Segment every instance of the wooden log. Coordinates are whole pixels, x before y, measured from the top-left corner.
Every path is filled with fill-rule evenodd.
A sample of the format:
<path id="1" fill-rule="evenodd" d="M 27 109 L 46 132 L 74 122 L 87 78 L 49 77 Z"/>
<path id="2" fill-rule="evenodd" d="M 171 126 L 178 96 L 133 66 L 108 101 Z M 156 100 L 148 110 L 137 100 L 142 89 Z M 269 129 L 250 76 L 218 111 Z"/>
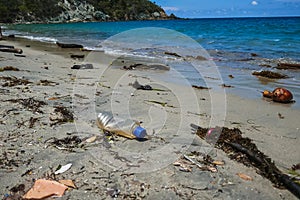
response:
<path id="1" fill-rule="evenodd" d="M 276 68 L 279 69 L 300 69 L 300 63 L 278 63 Z"/>
<path id="2" fill-rule="evenodd" d="M 76 59 L 77 57 L 77 59 L 81 59 L 84 58 L 84 55 L 74 55 L 74 54 L 69 57 Z"/>
<path id="3" fill-rule="evenodd" d="M 15 53 L 22 54 L 23 53 L 22 49 L 16 48 L 0 48 L 0 51 L 3 52 Z"/>
<path id="4" fill-rule="evenodd" d="M 83 48 L 83 46 L 79 44 L 68 44 L 64 43 L 56 42 L 57 45 L 62 48 Z"/>
<path id="5" fill-rule="evenodd" d="M 13 49 L 14 47 L 15 46 L 7 45 L 0 45 L 0 48 L 9 48 Z"/>

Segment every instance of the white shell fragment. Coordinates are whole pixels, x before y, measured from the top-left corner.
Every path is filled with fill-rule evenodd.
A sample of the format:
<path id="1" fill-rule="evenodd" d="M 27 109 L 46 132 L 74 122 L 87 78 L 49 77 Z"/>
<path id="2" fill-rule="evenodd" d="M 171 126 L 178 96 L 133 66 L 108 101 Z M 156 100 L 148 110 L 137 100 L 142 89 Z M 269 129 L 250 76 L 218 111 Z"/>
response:
<path id="1" fill-rule="evenodd" d="M 55 175 L 63 173 L 70 169 L 72 165 L 72 163 L 68 163 L 70 164 L 67 164 L 61 167 L 59 170 L 55 171 L 54 175 L 55 173 Z"/>

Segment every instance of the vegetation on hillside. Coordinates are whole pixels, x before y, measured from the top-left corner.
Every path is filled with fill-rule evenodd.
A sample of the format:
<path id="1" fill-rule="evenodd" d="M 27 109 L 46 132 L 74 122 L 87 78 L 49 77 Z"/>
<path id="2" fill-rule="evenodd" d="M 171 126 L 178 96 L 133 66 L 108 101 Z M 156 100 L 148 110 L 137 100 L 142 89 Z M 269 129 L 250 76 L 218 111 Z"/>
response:
<path id="1" fill-rule="evenodd" d="M 30 22 L 35 21 L 45 21 L 50 20 L 58 16 L 66 10 L 66 6 L 70 6 L 70 5 L 64 4 L 64 0 L 0 0 L 0 22 L 5 23 L 11 23 L 21 21 L 26 21 Z M 93 6 L 95 11 L 100 11 L 110 17 L 106 20 L 135 20 L 143 18 L 143 15 L 147 17 L 156 12 L 161 14 L 164 13 L 163 9 L 155 4 L 147 0 L 68 0 L 71 4 L 71 7 L 80 3 L 87 3 Z M 166 17 L 165 15 L 160 17 Z"/>

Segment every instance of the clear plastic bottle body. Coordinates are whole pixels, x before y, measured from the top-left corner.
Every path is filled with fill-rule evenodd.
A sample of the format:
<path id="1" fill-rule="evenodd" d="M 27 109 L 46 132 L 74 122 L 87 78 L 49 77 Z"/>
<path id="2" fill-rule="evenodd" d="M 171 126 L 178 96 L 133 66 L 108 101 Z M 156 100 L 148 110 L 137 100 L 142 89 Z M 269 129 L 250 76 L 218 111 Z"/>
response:
<path id="1" fill-rule="evenodd" d="M 97 123 L 100 128 L 107 131 L 115 133 L 115 134 L 123 136 L 131 139 L 138 138 L 144 138 L 146 135 L 146 130 L 140 126 L 138 122 L 130 119 L 124 119 L 113 117 L 112 113 L 99 113 L 97 117 Z"/>

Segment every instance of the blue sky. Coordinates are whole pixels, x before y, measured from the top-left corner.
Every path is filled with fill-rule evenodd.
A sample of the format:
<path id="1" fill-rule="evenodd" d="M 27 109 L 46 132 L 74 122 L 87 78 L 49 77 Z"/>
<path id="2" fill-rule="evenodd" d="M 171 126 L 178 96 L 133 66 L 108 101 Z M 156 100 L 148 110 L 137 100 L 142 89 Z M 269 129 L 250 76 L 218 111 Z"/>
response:
<path id="1" fill-rule="evenodd" d="M 267 16 L 300 16 L 300 0 L 151 0 L 158 5 L 165 9 L 168 14 L 173 13 L 177 16 L 182 17 L 194 18 L 201 17 L 244 17 Z"/>

